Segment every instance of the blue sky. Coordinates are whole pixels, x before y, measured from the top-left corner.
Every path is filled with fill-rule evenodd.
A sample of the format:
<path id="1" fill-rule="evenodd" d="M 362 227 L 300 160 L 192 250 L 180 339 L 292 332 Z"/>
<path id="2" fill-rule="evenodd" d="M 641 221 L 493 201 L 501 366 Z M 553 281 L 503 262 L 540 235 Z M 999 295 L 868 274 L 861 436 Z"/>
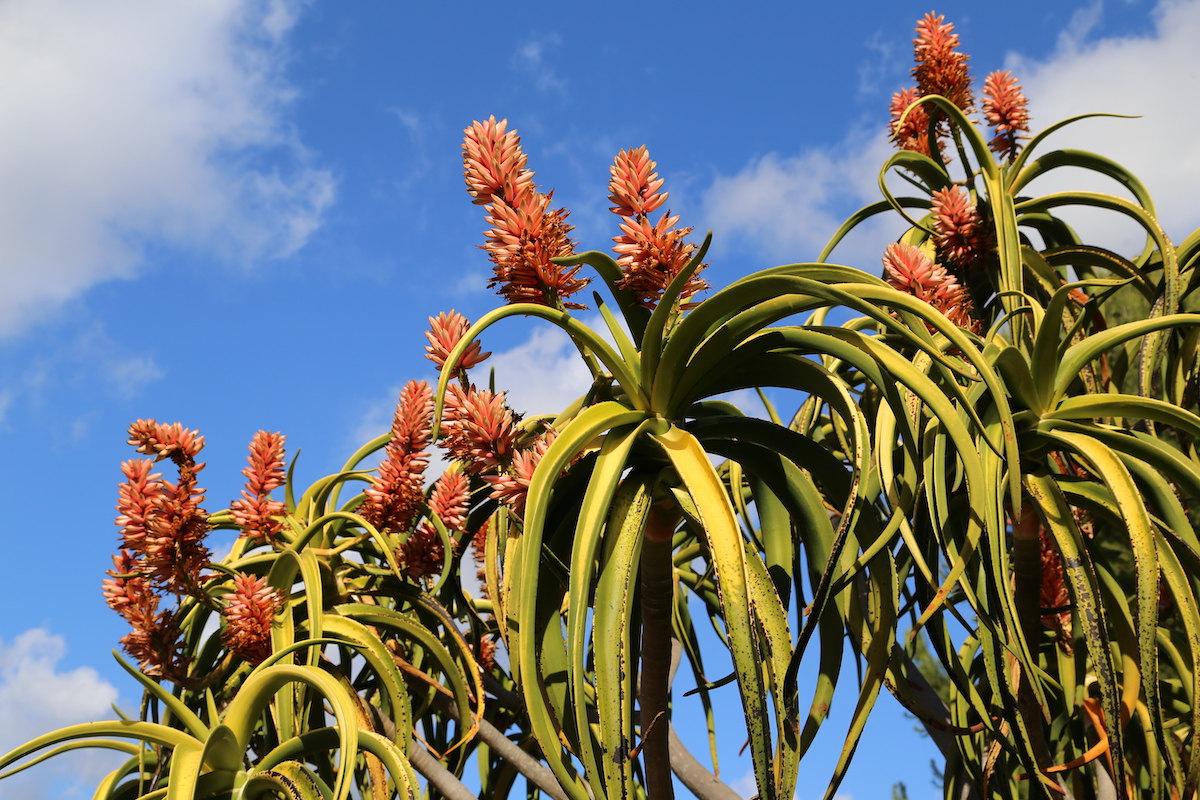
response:
<path id="1" fill-rule="evenodd" d="M 358 444 L 386 429 L 396 392 L 408 378 L 433 376 L 422 350 L 427 317 L 452 307 L 474 319 L 498 303 L 485 286 L 489 265 L 480 249 L 483 216 L 463 191 L 459 145 L 463 127 L 494 113 L 519 129 L 538 182 L 569 208 L 582 249 L 605 249 L 617 230 L 605 197 L 609 163 L 618 149 L 647 144 L 683 223 L 715 231 L 709 280 L 718 287 L 753 269 L 813 258 L 844 215 L 876 197 L 875 173 L 889 149 L 883 135 L 890 94 L 908 84 L 913 24 L 930 8 L 925 2 L 611 4 L 346 2 L 282 0 L 0 0 L 0 329 L 0 531 L 8 562 L 0 599 L 0 750 L 45 729 L 99 716 L 118 693 L 128 706 L 134 689 L 109 656 L 124 625 L 102 602 L 99 586 L 117 538 L 112 519 L 126 426 L 137 417 L 182 422 L 205 433 L 210 511 L 238 496 L 246 442 L 258 428 L 284 431 L 304 482 L 334 471 Z M 1157 197 L 1167 231 L 1178 241 L 1200 222 L 1191 193 L 1200 176 L 1195 43 L 1200 37 L 1200 0 L 1014 3 L 942 2 L 936 9 L 956 24 L 977 80 L 996 68 L 1013 68 L 1029 96 L 1034 129 L 1085 110 L 1143 114 L 1143 119 L 1088 121 L 1059 136 L 1059 145 L 1098 150 L 1134 168 Z M 513 321 L 484 340 L 515 407 L 536 413 L 559 405 L 580 378 L 561 341 L 536 326 Z M 905 780 L 913 798 L 929 796 L 928 744 L 910 735 L 911 724 L 893 712 L 872 729 L 842 792 L 859 800 L 886 796 L 893 781 Z M 890 231 L 885 225 L 839 251 L 840 260 L 875 271 Z M 5 797 L 91 796 L 26 784 L 5 786 Z M 1078 223 L 1118 249 L 1131 244 L 1121 230 L 1095 227 Z"/>

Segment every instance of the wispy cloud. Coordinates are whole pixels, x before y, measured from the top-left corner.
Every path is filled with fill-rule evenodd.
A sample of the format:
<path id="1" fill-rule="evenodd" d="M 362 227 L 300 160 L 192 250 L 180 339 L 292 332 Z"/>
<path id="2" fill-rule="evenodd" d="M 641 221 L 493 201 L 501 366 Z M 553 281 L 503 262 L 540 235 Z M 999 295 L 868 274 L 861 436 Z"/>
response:
<path id="1" fill-rule="evenodd" d="M 516 71 L 530 76 L 538 89 L 545 91 L 559 91 L 565 89 L 566 82 L 548 62 L 547 53 L 560 47 L 562 43 L 561 37 L 556 33 L 531 37 L 519 45 L 512 56 L 512 66 Z"/>
<path id="2" fill-rule="evenodd" d="M 287 55 L 286 38 L 302 4 L 297 0 L 238 0 L 163 4 L 142 0 L 112 0 L 101 5 L 78 0 L 9 0 L 0 11 L 0 71 L 7 77 L 0 86 L 0 133 L 0 337 L 18 332 L 38 316 L 102 281 L 133 275 L 143 265 L 146 244 L 178 246 L 238 262 L 289 254 L 305 243 L 334 197 L 331 174 L 315 166 L 284 117 L 295 92 L 281 74 Z"/>
<path id="3" fill-rule="evenodd" d="M 7 410 L 14 405 L 37 404 L 43 402 L 47 392 L 89 386 L 91 392 L 111 398 L 126 399 L 137 397 L 151 384 L 165 377 L 168 371 L 158 363 L 153 353 L 131 350 L 113 339 L 103 324 L 95 323 L 76 335 L 64 338 L 57 346 L 51 346 L 18 373 L 6 377 L 9 384 L 0 394 L 0 425 L 4 422 Z M 90 423 L 95 417 L 95 408 L 84 411 L 72 424 L 71 432 L 72 440 L 77 440 L 86 434 Z"/>
<path id="4" fill-rule="evenodd" d="M 110 705 L 117 700 L 118 691 L 89 667 L 60 670 L 59 664 L 67 652 L 64 639 L 41 629 L 30 629 L 8 644 L 0 639 L 0 752 L 6 752 L 46 732 L 74 724 L 114 718 Z M 14 800 L 46 800 L 89 796 L 103 776 L 126 759 L 124 754 L 105 751 L 85 750 L 59 756 L 49 765 L 39 766 L 4 781 L 4 797 Z"/>

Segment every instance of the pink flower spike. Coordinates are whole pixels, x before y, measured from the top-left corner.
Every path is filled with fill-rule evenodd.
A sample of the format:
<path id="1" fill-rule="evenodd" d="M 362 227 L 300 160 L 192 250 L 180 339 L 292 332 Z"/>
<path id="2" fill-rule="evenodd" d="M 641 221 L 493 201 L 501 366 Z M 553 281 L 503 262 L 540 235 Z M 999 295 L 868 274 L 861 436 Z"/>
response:
<path id="1" fill-rule="evenodd" d="M 425 381 L 410 381 L 401 391 L 392 426 L 392 438 L 385 451 L 386 455 L 369 487 L 364 490 L 365 498 L 359 513 L 366 520 L 379 529 L 401 531 L 407 529 L 423 501 L 423 483 L 429 455 L 425 449 L 431 443 L 433 402 L 431 389 Z"/>
<path id="2" fill-rule="evenodd" d="M 988 146 L 1003 158 L 1012 159 L 1016 154 L 1016 141 L 1019 137 L 1019 132 L 1029 132 L 1029 118 L 1026 100 L 1016 79 L 1009 71 L 995 71 L 986 78 L 983 91 L 984 97 L 982 108 L 985 119 L 998 133 Z"/>
<path id="3" fill-rule="evenodd" d="M 940 266 L 935 265 L 919 248 L 905 243 L 894 243 L 887 248 L 883 260 L 887 282 L 894 287 L 910 294 L 927 303 L 942 313 L 956 326 L 973 330 L 978 326 L 972 315 L 973 307 L 964 287 L 958 284 L 956 278 Z"/>
<path id="4" fill-rule="evenodd" d="M 473 202 L 479 205 L 486 205 L 493 202 L 497 197 L 511 202 L 518 196 L 532 190 L 533 173 L 526 168 L 527 158 L 520 147 L 520 138 L 515 131 L 507 131 L 507 119 L 497 123 L 492 115 L 486 122 L 475 122 L 464 131 L 463 155 L 464 177 Z"/>
<path id="5" fill-rule="evenodd" d="M 250 444 L 249 466 L 241 472 L 248 479 L 240 497 L 230 505 L 235 521 L 242 529 L 242 536 L 271 541 L 283 527 L 279 517 L 286 513 L 285 503 L 271 500 L 268 494 L 285 483 L 284 458 L 284 445 L 286 437 L 279 433 L 270 433 L 260 430 L 254 436 Z"/>
<path id="6" fill-rule="evenodd" d="M 277 589 L 268 585 L 265 577 L 238 575 L 234 579 L 234 589 L 228 596 L 228 604 L 223 611 L 226 627 L 223 638 L 230 651 L 253 665 L 257 665 L 269 657 L 272 651 L 270 631 L 275 617 L 283 605 L 283 597 Z"/>
<path id="7" fill-rule="evenodd" d="M 440 312 L 436 318 L 429 317 L 430 329 L 425 335 L 430 344 L 425 347 L 427 358 L 435 363 L 439 371 L 443 368 L 450 353 L 470 328 L 470 322 L 460 314 L 452 310 L 448 312 Z M 456 366 L 456 370 L 469 370 L 489 357 L 492 352 L 481 352 L 481 343 L 477 340 L 470 344 Z"/>
<path id="8" fill-rule="evenodd" d="M 648 150 L 644 144 L 640 148 L 620 151 L 610 169 L 611 176 L 609 200 L 616 205 L 610 211 L 621 216 L 644 218 L 664 204 L 669 195 L 664 192 L 659 192 L 664 182 L 655 171 L 656 163 L 650 159 Z"/>
<path id="9" fill-rule="evenodd" d="M 970 57 L 956 50 L 960 42 L 952 24 L 944 22 L 944 15 L 935 15 L 930 11 L 916 26 L 917 37 L 914 41 L 914 54 L 917 63 L 912 72 L 921 95 L 942 95 L 964 112 L 969 112 L 975 107 L 967 64 Z"/>
<path id="10" fill-rule="evenodd" d="M 439 519 L 449 531 L 460 532 L 465 530 L 470 503 L 469 480 L 457 467 L 452 466 L 435 483 L 430 493 L 429 502 L 430 512 Z"/>
<path id="11" fill-rule="evenodd" d="M 956 283 L 955 279 L 947 274 L 944 268 L 937 266 L 917 247 L 904 243 L 894 243 L 887 247 L 883 260 L 887 282 L 897 289 L 907 292 L 923 299 L 934 294 L 939 287 L 947 283 Z"/>

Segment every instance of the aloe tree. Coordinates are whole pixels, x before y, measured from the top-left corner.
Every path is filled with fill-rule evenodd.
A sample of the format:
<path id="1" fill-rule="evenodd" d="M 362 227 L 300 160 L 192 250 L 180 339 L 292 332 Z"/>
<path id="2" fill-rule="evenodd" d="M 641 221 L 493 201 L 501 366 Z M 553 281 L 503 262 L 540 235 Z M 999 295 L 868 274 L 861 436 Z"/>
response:
<path id="1" fill-rule="evenodd" d="M 891 131 L 898 150 L 880 169 L 881 199 L 850 217 L 815 261 L 764 269 L 704 296 L 707 243 L 688 242 L 645 147 L 619 153 L 608 189 L 620 227 L 612 253 L 575 251 L 567 213 L 537 188 L 515 132 L 493 118 L 466 129 L 463 168 L 470 197 L 486 211 L 493 286 L 509 303 L 471 324 L 454 313 L 431 320 L 428 354 L 441 371 L 436 390 L 414 381 L 402 392 L 392 432 L 364 446 L 341 471 L 300 492 L 284 470 L 281 436 L 261 433 L 252 444 L 246 493 L 222 513 L 201 510 L 197 432 L 139 420 L 130 444 L 178 468 L 179 481 L 164 481 L 147 459 L 124 464 L 121 547 L 105 595 L 134 628 L 123 642 L 146 693 L 139 719 L 77 726 L 43 736 L 0 760 L 18 769 L 74 746 L 112 747 L 130 754 L 96 797 L 455 797 L 507 797 L 520 783 L 556 798 L 665 798 L 673 793 L 672 773 L 701 798 L 733 796 L 675 737 L 671 720 L 675 655 L 692 671 L 713 739 L 711 648 L 702 646 L 692 614 L 703 608 L 734 668 L 760 798 L 792 797 L 800 761 L 822 728 L 836 690 L 857 696 L 841 757 L 823 791 L 833 797 L 881 691 L 886 688 L 924 723 L 946 756 L 946 797 L 1195 797 L 1200 772 L 1195 708 L 1200 679 L 1200 548 L 1190 508 L 1200 495 L 1197 314 L 1187 313 L 1200 259 L 1200 231 L 1175 246 L 1163 232 L 1146 189 L 1122 167 L 1095 153 L 1046 149 L 1045 138 L 1079 117 L 1030 136 L 1024 96 L 1008 72 L 987 77 L 977 122 L 973 87 L 953 27 L 931 13 L 917 24 L 915 86 L 893 98 Z M 522 418 L 472 378 L 485 330 L 512 317 L 533 317 L 567 332 L 595 381 L 570 407 Z M 1061 215 L 1081 205 L 1136 221 L 1146 245 L 1132 258 L 1086 243 Z M 870 271 L 834 263 L 838 245 L 868 218 L 898 213 L 910 226 Z M 1032 193 L 1039 176 L 1066 165 L 1105 175 L 1121 193 Z M 241 531 L 230 556 L 211 565 L 202 538 L 214 526 Z M 594 295 L 600 331 L 578 318 L 589 275 L 605 290 Z M 427 446 L 443 446 L 453 466 L 427 487 Z M 728 398 L 751 388 L 767 401 L 765 419 L 748 415 Z M 852 680 L 841 671 L 846 647 L 862 668 Z M 927 651 L 944 676 L 931 688 Z M 361 465 L 377 450 L 384 456 L 375 472 Z M 801 398 L 783 417 L 781 396 Z"/>

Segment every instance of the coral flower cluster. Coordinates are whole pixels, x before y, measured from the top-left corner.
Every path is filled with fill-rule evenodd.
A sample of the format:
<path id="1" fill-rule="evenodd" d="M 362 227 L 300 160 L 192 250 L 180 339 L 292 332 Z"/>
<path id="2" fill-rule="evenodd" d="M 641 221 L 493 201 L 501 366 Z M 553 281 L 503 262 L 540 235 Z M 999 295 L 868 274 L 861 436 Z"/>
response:
<path id="1" fill-rule="evenodd" d="M 620 235 L 614 238 L 614 251 L 619 254 L 618 263 L 624 273 L 617 286 L 632 292 L 643 307 L 653 309 L 669 283 L 691 261 L 696 245 L 683 241 L 693 228 L 675 228 L 680 218 L 667 211 L 653 224 L 650 215 L 665 203 L 669 193 L 659 192 L 664 182 L 655 171 L 657 165 L 650 157 L 645 145 L 638 148 L 620 151 L 610 169 L 609 200 L 615 204 L 610 210 L 622 218 Z M 680 297 L 686 299 L 709 287 L 704 281 L 693 275 L 682 290 Z"/>
<path id="2" fill-rule="evenodd" d="M 883 259 L 886 280 L 889 284 L 924 301 L 942 313 L 956 326 L 972 329 L 976 324 L 972 317 L 972 305 L 964 287 L 943 267 L 937 265 L 917 247 L 904 243 L 896 243 L 888 246 Z"/>
<path id="3" fill-rule="evenodd" d="M 206 491 L 197 486 L 197 476 L 206 465 L 195 461 L 204 444 L 204 436 L 177 423 L 168 425 L 140 419 L 129 428 L 129 444 L 155 459 L 133 459 L 120 465 L 127 480 L 119 486 L 116 523 L 121 527 L 120 548 L 102 588 L 107 603 L 134 628 L 120 642 L 145 674 L 181 683 L 188 680 L 179 617 L 184 596 L 211 605 L 206 586 L 212 576 L 204 573 L 212 557 L 204 542 L 210 527 L 206 511 L 199 505 Z M 246 537 L 271 540 L 278 531 L 284 504 L 269 499 L 269 492 L 283 484 L 284 436 L 259 430 L 251 442 L 246 488 L 231 507 L 233 518 Z M 256 664 L 270 654 L 270 624 L 282 601 L 273 590 L 266 587 L 264 579 L 234 576 L 234 588 L 223 611 L 226 621 L 225 640 L 232 654 Z M 156 461 L 170 459 L 179 471 L 179 481 L 172 483 L 152 470 Z"/>
<path id="4" fill-rule="evenodd" d="M 183 595 L 204 596 L 200 584 L 208 577 L 202 574 L 212 557 L 204 542 L 209 529 L 207 514 L 200 505 L 206 492 L 197 485 L 197 475 L 205 468 L 195 460 L 205 443 L 198 431 L 184 429 L 178 422 L 170 425 L 140 419 L 129 428 L 129 444 L 154 459 L 132 459 L 120 465 L 126 481 L 119 486 L 116 524 L 121 527 L 119 551 L 102 587 L 106 602 L 134 628 L 120 641 L 126 650 L 147 674 L 173 679 L 185 667 L 180 658 L 179 628 L 174 609 L 161 607 L 164 594 Z M 162 473 L 151 472 L 156 461 L 170 459 L 180 474 L 177 482 L 164 481 Z"/>
<path id="5" fill-rule="evenodd" d="M 359 511 L 360 515 L 380 530 L 407 531 L 424 501 L 424 474 L 429 462 L 429 454 L 426 448 L 431 444 L 433 404 L 432 391 L 424 380 L 414 380 L 407 383 L 401 391 L 394 416 L 391 431 L 392 437 L 385 450 L 385 458 L 379 465 L 378 474 L 364 492 L 365 500 Z"/>
<path id="6" fill-rule="evenodd" d="M 273 621 L 283 604 L 282 594 L 276 589 L 268 585 L 265 578 L 242 575 L 234 577 L 234 589 L 227 597 L 227 605 L 223 611 L 226 626 L 223 638 L 232 653 L 253 665 L 257 665 L 266 659 L 272 652 L 270 631 Z"/>
<path id="7" fill-rule="evenodd" d="M 466 333 L 470 326 L 466 318 L 452 310 L 448 312 L 440 312 L 437 317 L 429 318 L 431 328 L 425 335 L 429 343 L 425 348 L 427 358 L 433 362 L 439 371 L 443 368 L 451 352 Z M 482 351 L 481 343 L 477 340 L 472 342 L 455 366 L 456 375 L 460 375 L 488 358 L 492 353 Z"/>
<path id="8" fill-rule="evenodd" d="M 284 446 L 286 437 L 279 433 L 270 433 L 259 430 L 250 442 L 249 466 L 241 472 L 247 479 L 240 498 L 233 501 L 230 507 L 235 521 L 242 529 L 242 535 L 248 538 L 273 542 L 282 525 L 281 518 L 285 511 L 284 502 L 269 499 L 270 492 L 284 484 Z"/>
<path id="9" fill-rule="evenodd" d="M 117 524 L 121 527 L 121 547 L 132 554 L 137 572 L 155 588 L 178 594 L 194 593 L 202 571 L 210 561 L 210 553 L 203 543 L 208 530 L 207 514 L 201 506 L 205 491 L 197 485 L 197 477 L 205 465 L 194 460 L 205 444 L 198 431 L 184 429 L 180 424 L 161 425 L 152 420 L 139 420 L 129 428 L 129 443 L 141 453 L 155 456 L 155 460 L 133 459 L 120 465 L 127 481 L 119 487 Z M 163 479 L 162 473 L 151 473 L 155 462 L 169 458 L 178 469 L 179 479 L 173 483 Z"/>
<path id="10" fill-rule="evenodd" d="M 1017 139 L 1022 138 L 1019 133 L 1029 131 L 1029 119 L 1026 100 L 1016 79 L 1008 70 L 994 72 L 987 77 L 984 84 L 982 110 L 987 123 L 995 129 L 996 135 L 989 144 L 990 148 L 1003 158 L 1013 159 L 1017 151 Z"/>
<path id="11" fill-rule="evenodd" d="M 898 148 L 932 155 L 929 137 L 931 115 L 939 148 L 950 132 L 949 120 L 936 107 L 916 104 L 923 96 L 942 95 L 966 114 L 976 106 L 968 66 L 969 56 L 959 51 L 960 40 L 951 23 L 945 22 L 944 16 L 930 12 L 918 22 L 914 42 L 915 65 L 912 72 L 916 85 L 893 94 L 890 109 L 892 138 Z M 990 74 L 984 81 L 982 111 L 987 123 L 997 131 L 989 146 L 1002 158 L 1013 159 L 1020 133 L 1030 130 L 1025 98 L 1014 76 L 1008 71 L 997 71 Z"/>
<path id="12" fill-rule="evenodd" d="M 576 276 L 581 267 L 564 268 L 554 263 L 552 259 L 572 255 L 574 244 L 569 237 L 572 226 L 566 222 L 567 209 L 551 210 L 552 194 L 538 192 L 516 132 L 507 130 L 507 120 L 496 122 L 494 115 L 484 122 L 475 122 L 464 131 L 463 153 L 464 175 L 468 191 L 475 203 L 485 206 L 486 220 L 492 227 L 485 233 L 486 241 L 483 246 L 494 266 L 493 276 L 489 283 L 510 303 L 525 302 L 568 308 L 581 308 L 585 306 L 565 300 L 586 286 L 587 281 Z"/>
<path id="13" fill-rule="evenodd" d="M 994 237 L 991 227 L 986 224 L 965 191 L 960 186 L 952 186 L 945 189 L 934 191 L 931 197 L 934 228 L 939 256 L 956 274 L 962 275 L 978 268 L 994 246 Z"/>

